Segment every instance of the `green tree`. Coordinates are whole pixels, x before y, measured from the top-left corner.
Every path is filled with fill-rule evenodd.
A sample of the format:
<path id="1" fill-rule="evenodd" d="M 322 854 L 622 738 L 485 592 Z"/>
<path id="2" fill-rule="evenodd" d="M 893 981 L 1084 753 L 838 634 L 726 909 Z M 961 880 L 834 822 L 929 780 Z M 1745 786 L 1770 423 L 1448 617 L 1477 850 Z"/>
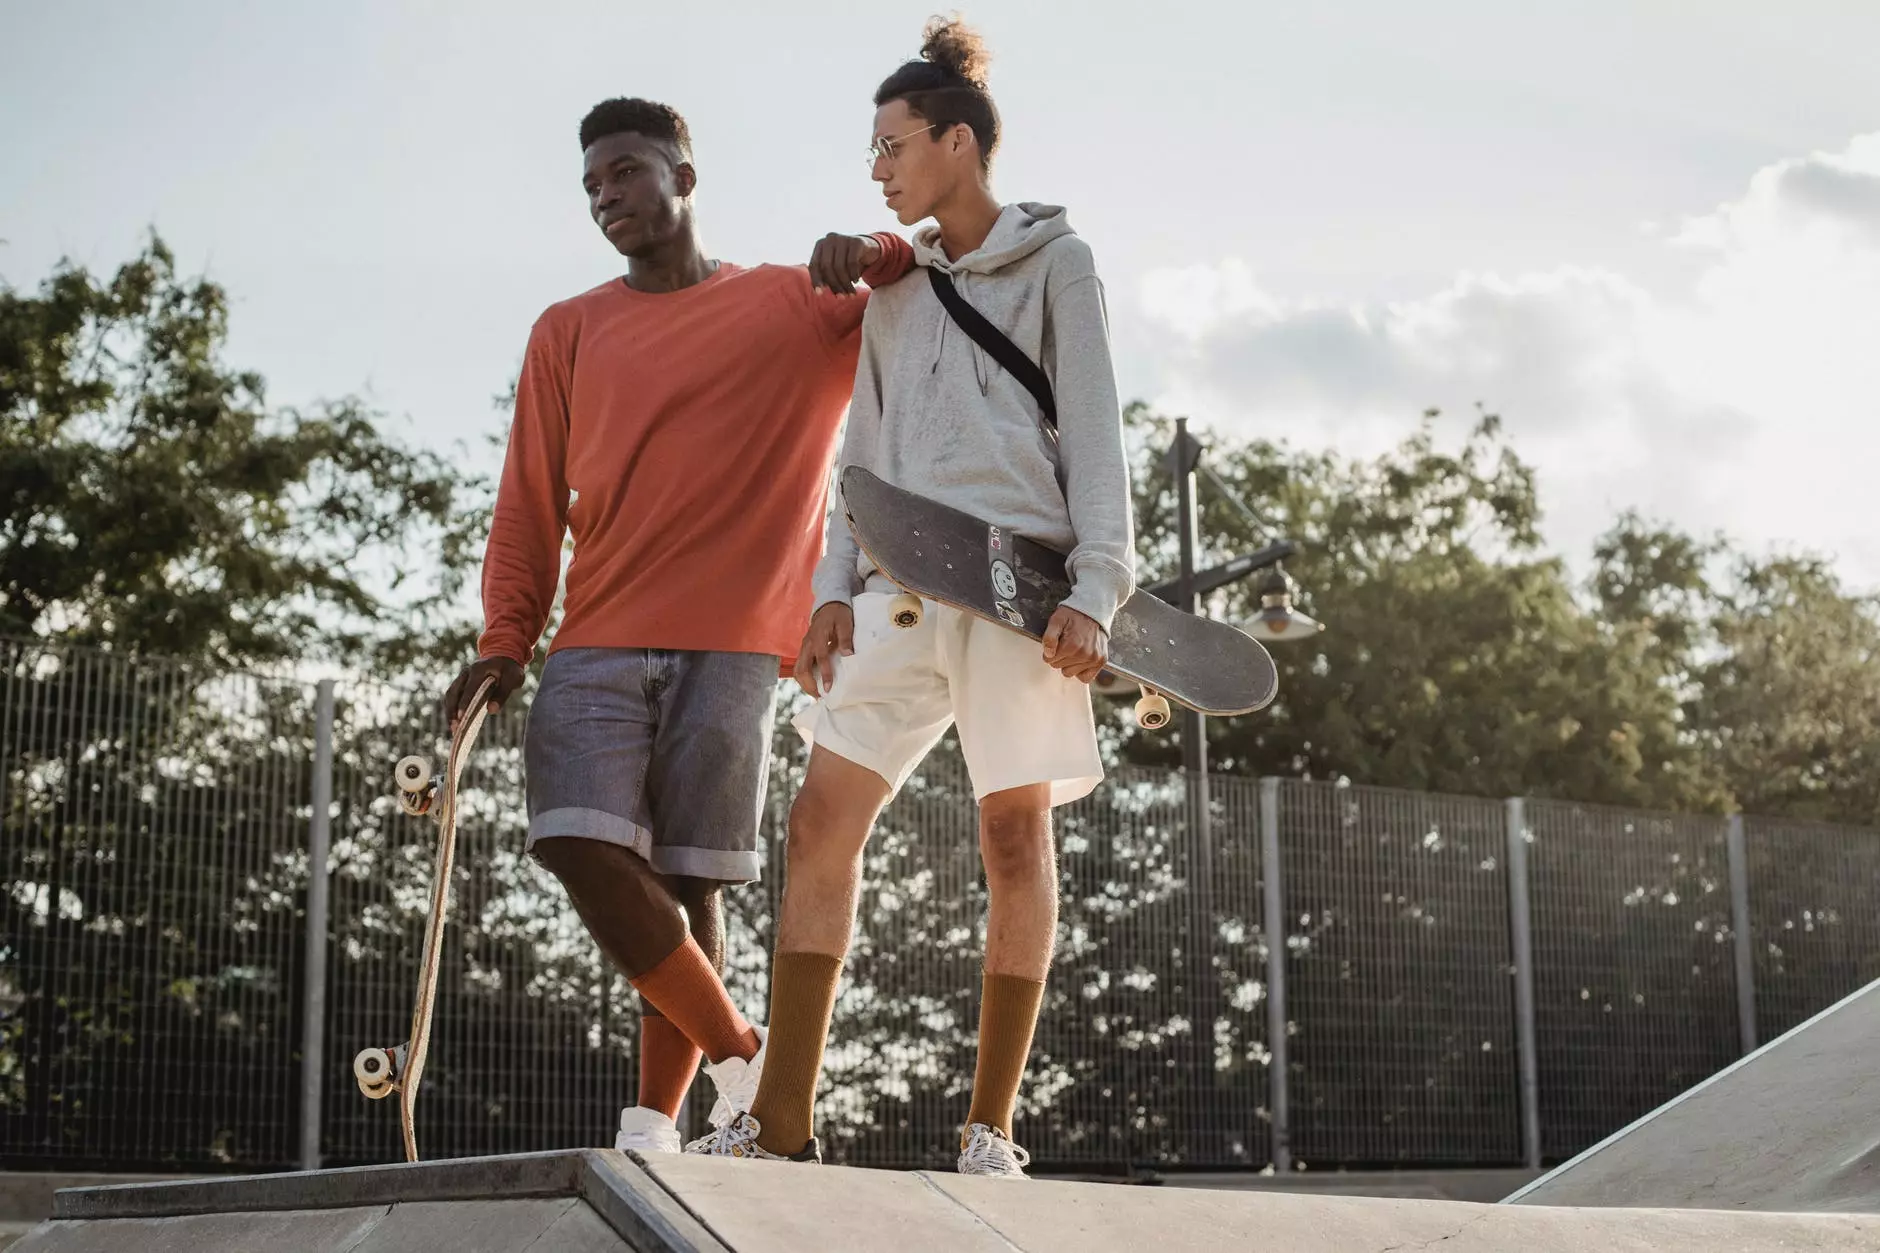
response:
<path id="1" fill-rule="evenodd" d="M 1732 806 L 1750 814 L 1868 824 L 1880 811 L 1880 597 L 1849 591 L 1824 559 L 1803 554 L 1753 558 L 1718 538 L 1699 539 L 1628 513 L 1598 543 L 1592 589 L 1602 616 L 1642 627 L 1646 645 L 1636 660 L 1642 671 L 1678 693 L 1691 736 Z"/>
<path id="2" fill-rule="evenodd" d="M 1526 794 L 1668 808 L 1715 808 L 1724 799 L 1687 724 L 1678 688 L 1665 680 L 1677 663 L 1645 617 L 1590 612 L 1560 559 L 1542 552 L 1534 472 L 1510 447 L 1495 416 L 1482 416 L 1454 452 L 1438 448 L 1437 414 L 1431 411 L 1411 437 L 1375 460 L 1302 452 L 1264 441 L 1214 440 L 1206 461 L 1236 495 L 1259 510 L 1258 524 L 1219 491 L 1202 490 L 1203 566 L 1286 535 L 1302 547 L 1287 569 L 1300 581 L 1300 606 L 1329 625 L 1318 640 L 1272 649 L 1282 675 L 1279 699 L 1264 713 L 1209 723 L 1211 757 L 1219 769 L 1482 795 Z M 1172 577 L 1174 512 L 1167 467 L 1152 455 L 1168 441 L 1166 421 L 1136 406 L 1139 526 L 1147 579 Z M 1247 622 L 1258 610 L 1258 578 L 1222 588 L 1207 607 L 1211 615 Z M 1179 759 L 1175 737 L 1128 733 L 1122 751 L 1133 761 L 1171 765 Z"/>
<path id="3" fill-rule="evenodd" d="M 315 656 L 357 662 L 378 643 L 396 639 L 398 657 L 413 657 L 413 641 L 438 635 L 461 645 L 464 616 L 448 609 L 473 561 L 487 486 L 435 453 L 404 447 L 381 431 L 379 417 L 350 398 L 301 409 L 269 405 L 261 376 L 226 363 L 228 294 L 212 280 L 179 276 L 170 250 L 156 238 L 107 282 L 64 263 L 31 295 L 0 287 L 0 632 L 234 663 Z"/>
<path id="4" fill-rule="evenodd" d="M 1865 824 L 1880 820 L 1880 597 L 1850 594 L 1824 561 L 1810 557 L 1778 557 L 1764 561 L 1738 560 L 1729 583 L 1713 600 L 1708 627 L 1716 648 L 1698 670 L 1690 705 L 1692 719 L 1740 809 L 1747 813 Z"/>

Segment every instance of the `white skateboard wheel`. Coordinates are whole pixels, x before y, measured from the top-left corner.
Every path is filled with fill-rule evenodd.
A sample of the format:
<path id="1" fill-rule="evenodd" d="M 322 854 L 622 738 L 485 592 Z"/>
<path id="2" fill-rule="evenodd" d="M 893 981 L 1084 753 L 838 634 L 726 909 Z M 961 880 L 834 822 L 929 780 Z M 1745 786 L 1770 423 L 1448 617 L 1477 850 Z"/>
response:
<path id="1" fill-rule="evenodd" d="M 433 804 L 433 794 L 430 789 L 416 792 L 400 792 L 398 798 L 400 807 L 405 814 L 412 817 L 420 817 L 430 812 Z"/>
<path id="2" fill-rule="evenodd" d="M 1165 727 L 1171 721 L 1171 710 L 1168 700 L 1159 694 L 1147 691 L 1137 703 L 1135 712 L 1138 725 L 1144 729 L 1155 730 Z"/>
<path id="3" fill-rule="evenodd" d="M 910 593 L 903 592 L 895 596 L 889 606 L 889 617 L 894 626 L 905 629 L 915 627 L 922 621 L 923 607 L 919 598 Z"/>
<path id="4" fill-rule="evenodd" d="M 388 1082 L 381 1084 L 371 1085 L 361 1082 L 359 1086 L 362 1094 L 370 1100 L 383 1100 L 394 1094 L 397 1090 L 394 1084 Z"/>
<path id="5" fill-rule="evenodd" d="M 353 1064 L 354 1076 L 362 1091 L 369 1097 L 379 1099 L 384 1093 L 375 1094 L 373 1089 L 384 1088 L 389 1091 L 394 1075 L 394 1061 L 391 1051 L 381 1048 L 365 1048 L 356 1055 Z"/>
<path id="6" fill-rule="evenodd" d="M 400 759 L 395 768 L 395 779 L 398 787 L 402 792 L 411 793 L 420 792 L 428 786 L 433 777 L 430 763 L 422 756 L 412 755 Z"/>

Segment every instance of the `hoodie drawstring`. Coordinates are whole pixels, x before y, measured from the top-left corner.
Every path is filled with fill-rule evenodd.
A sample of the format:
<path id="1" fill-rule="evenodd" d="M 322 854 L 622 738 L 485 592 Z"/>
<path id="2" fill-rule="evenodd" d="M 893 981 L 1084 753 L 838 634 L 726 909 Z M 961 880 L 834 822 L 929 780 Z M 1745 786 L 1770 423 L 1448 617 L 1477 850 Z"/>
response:
<path id="1" fill-rule="evenodd" d="M 978 344 L 969 337 L 968 348 L 982 397 L 989 395 L 990 379 L 990 366 Z M 937 374 L 942 356 L 949 327 L 953 319 L 943 311 L 939 322 L 933 362 L 929 373 Z M 957 291 L 970 302 L 966 288 L 966 275 L 964 271 L 948 270 Z"/>

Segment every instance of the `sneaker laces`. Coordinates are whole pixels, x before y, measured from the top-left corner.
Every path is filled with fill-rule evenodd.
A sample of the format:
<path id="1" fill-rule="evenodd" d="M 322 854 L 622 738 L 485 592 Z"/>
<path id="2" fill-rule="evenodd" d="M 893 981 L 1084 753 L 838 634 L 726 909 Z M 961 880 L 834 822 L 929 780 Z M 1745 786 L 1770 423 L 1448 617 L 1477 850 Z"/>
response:
<path id="1" fill-rule="evenodd" d="M 688 1154 L 731 1156 L 745 1156 L 734 1151 L 743 1145 L 755 1150 L 758 1131 L 755 1121 L 746 1115 L 735 1115 L 729 1122 L 686 1144 L 684 1150 Z"/>
<path id="2" fill-rule="evenodd" d="M 976 1169 L 1004 1175 L 1021 1174 L 1030 1161 L 1030 1153 L 1007 1138 L 988 1130 L 973 1134 L 963 1154 L 967 1165 Z"/>

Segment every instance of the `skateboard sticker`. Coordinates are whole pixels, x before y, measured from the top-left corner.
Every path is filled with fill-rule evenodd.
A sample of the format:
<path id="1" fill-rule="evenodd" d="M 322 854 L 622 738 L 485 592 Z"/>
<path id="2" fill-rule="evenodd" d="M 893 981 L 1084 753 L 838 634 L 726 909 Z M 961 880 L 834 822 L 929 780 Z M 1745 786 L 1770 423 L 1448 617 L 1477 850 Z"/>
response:
<path id="1" fill-rule="evenodd" d="M 1005 560 L 995 560 L 992 565 L 992 579 L 994 590 L 1001 601 L 1009 600 L 1017 594 L 1017 581 L 1011 566 Z"/>
<path id="2" fill-rule="evenodd" d="M 1022 614 L 1006 601 L 1002 600 L 995 603 L 995 610 L 1006 622 L 1021 630 L 1025 629 L 1025 621 Z"/>

